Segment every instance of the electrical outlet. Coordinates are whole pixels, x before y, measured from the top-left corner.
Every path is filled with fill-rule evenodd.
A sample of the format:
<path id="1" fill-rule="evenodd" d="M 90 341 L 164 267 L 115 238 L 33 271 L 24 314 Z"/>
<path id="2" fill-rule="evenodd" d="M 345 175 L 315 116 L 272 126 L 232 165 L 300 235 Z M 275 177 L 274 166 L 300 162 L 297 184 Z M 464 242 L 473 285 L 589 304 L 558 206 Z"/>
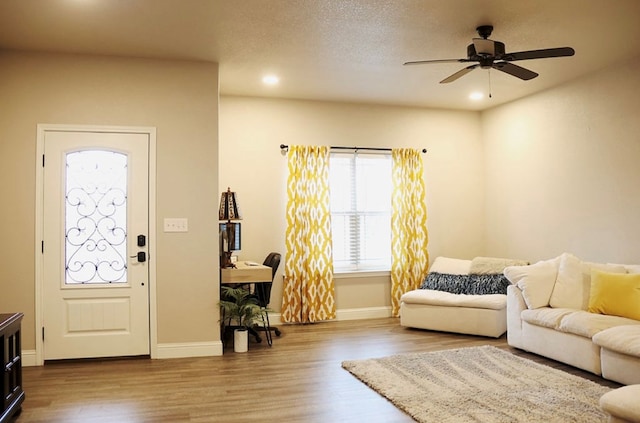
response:
<path id="1" fill-rule="evenodd" d="M 164 232 L 188 232 L 188 218 L 164 218 Z"/>

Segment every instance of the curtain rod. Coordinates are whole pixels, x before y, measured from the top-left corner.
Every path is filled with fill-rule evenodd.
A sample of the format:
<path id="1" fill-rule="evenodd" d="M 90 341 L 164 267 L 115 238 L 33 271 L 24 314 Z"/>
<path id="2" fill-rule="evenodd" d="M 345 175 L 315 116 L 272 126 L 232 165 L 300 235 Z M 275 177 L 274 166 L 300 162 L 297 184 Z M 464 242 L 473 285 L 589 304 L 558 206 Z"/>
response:
<path id="1" fill-rule="evenodd" d="M 330 146 L 330 149 L 335 150 L 358 150 L 381 151 L 392 151 L 392 148 L 387 148 L 365 147 L 356 147 L 336 146 Z M 288 150 L 288 145 L 282 144 L 280 146 L 281 150 Z M 423 153 L 427 153 L 427 149 L 423 147 L 422 152 Z"/>

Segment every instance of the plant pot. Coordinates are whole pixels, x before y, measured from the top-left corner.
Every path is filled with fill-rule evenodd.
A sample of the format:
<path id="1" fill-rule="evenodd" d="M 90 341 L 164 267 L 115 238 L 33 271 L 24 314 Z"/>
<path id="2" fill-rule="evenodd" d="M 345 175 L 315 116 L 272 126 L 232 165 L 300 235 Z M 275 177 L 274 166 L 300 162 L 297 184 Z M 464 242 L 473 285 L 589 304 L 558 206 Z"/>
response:
<path id="1" fill-rule="evenodd" d="M 248 352 L 248 329 L 234 329 L 234 351 L 239 353 Z"/>

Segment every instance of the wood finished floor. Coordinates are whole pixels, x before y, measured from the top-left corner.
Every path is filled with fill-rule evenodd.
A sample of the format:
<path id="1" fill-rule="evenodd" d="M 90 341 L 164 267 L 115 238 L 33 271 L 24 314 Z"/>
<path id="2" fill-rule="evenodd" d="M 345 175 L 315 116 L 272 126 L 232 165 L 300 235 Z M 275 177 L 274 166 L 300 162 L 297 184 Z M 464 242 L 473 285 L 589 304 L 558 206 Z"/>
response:
<path id="1" fill-rule="evenodd" d="M 129 359 L 49 363 L 44 366 L 23 368 L 23 377 L 26 399 L 16 423 L 146 423 L 215 422 L 228 423 L 251 422 L 413 422 L 411 418 L 340 367 L 343 360 L 386 356 L 399 353 L 431 351 L 489 344 L 611 387 L 619 385 L 562 364 L 508 347 L 505 337 L 498 339 L 424 331 L 400 327 L 398 318 L 334 322 L 301 326 L 283 326 L 283 336 L 274 339 L 273 347 L 251 342 L 249 352 L 240 354 L 228 348 L 223 356 L 167 360 Z"/>

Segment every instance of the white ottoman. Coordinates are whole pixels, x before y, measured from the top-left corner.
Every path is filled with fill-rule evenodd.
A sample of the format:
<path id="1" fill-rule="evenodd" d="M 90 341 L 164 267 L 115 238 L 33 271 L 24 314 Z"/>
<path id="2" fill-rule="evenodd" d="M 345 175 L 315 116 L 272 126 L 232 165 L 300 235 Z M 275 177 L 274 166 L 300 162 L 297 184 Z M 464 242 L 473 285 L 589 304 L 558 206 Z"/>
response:
<path id="1" fill-rule="evenodd" d="M 609 414 L 609 423 L 640 423 L 640 385 L 629 385 L 611 391 L 603 395 L 600 400 L 600 405 L 603 410 Z"/>
<path id="2" fill-rule="evenodd" d="M 602 331 L 593 336 L 592 341 L 597 345 L 601 347 L 601 359 L 602 377 L 619 382 L 626 385 L 640 384 L 640 324 L 637 325 L 626 325 L 613 327 Z"/>

